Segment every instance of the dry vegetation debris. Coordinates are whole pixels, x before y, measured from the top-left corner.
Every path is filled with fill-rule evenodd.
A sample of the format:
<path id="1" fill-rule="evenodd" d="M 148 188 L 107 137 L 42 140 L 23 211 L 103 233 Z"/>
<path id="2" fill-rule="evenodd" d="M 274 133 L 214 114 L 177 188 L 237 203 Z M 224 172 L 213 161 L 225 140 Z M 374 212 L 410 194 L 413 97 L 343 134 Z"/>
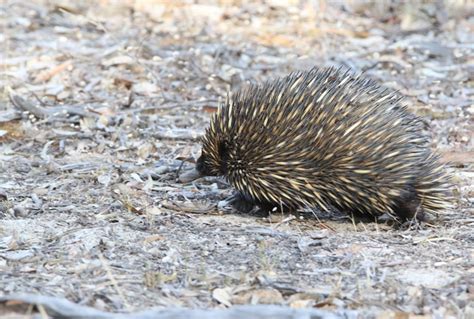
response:
<path id="1" fill-rule="evenodd" d="M 0 70 L 0 291 L 2 295 L 25 292 L 62 297 L 100 310 L 132 312 L 152 307 L 218 308 L 244 304 L 273 304 L 332 311 L 353 310 L 357 316 L 382 318 L 467 317 L 474 315 L 474 193 L 473 18 L 467 1 L 408 3 L 369 1 L 273 1 L 254 3 L 243 1 L 175 2 L 141 1 L 37 1 L 7 1 L 0 5 Z M 238 215 L 217 208 L 217 203 L 231 193 L 225 181 L 209 177 L 191 184 L 176 183 L 177 172 L 191 167 L 200 150 L 196 138 L 202 134 L 209 117 L 230 89 L 236 89 L 250 81 L 261 81 L 313 66 L 345 65 L 407 95 L 410 108 L 425 119 L 433 138 L 433 144 L 451 164 L 455 177 L 456 210 L 447 212 L 438 224 L 404 231 L 368 222 L 354 222 L 343 216 L 321 216 L 318 220 L 305 215 L 263 217 Z M 0 304 L 0 314 L 12 313 L 14 304 Z M 47 304 L 37 310 L 48 311 Z"/>

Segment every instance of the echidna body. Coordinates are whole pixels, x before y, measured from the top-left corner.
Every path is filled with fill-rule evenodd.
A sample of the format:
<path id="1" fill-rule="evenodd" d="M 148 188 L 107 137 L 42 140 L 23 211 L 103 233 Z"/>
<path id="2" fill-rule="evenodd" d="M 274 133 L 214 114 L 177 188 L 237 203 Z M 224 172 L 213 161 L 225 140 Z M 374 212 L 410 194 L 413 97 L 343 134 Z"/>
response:
<path id="1" fill-rule="evenodd" d="M 412 218 L 420 211 L 434 212 L 448 207 L 447 194 L 447 179 L 445 170 L 429 147 L 429 141 L 422 132 L 422 125 L 418 118 L 407 111 L 398 93 L 380 86 L 368 79 L 335 69 L 315 69 L 305 72 L 298 72 L 262 85 L 252 85 L 235 93 L 221 106 L 213 117 L 202 141 L 202 154 L 197 163 L 197 169 L 201 175 L 224 175 L 245 199 L 267 209 L 274 207 L 291 209 L 314 208 L 325 210 L 336 208 L 343 211 L 370 214 L 376 216 L 386 213 L 402 219 Z"/>

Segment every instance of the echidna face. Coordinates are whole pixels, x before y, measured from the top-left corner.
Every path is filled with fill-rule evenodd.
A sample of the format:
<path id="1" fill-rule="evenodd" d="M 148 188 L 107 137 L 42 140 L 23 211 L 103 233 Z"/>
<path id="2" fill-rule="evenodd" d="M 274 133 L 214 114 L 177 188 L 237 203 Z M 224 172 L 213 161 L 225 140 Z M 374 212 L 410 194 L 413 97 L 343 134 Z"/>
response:
<path id="1" fill-rule="evenodd" d="M 224 142 L 217 142 L 214 144 L 210 144 L 204 143 L 202 150 L 202 154 L 197 161 L 196 166 L 197 171 L 203 176 L 218 176 L 227 175 L 228 171 L 227 167 L 228 155 L 228 151 L 226 146 Z M 217 147 L 214 146 L 217 144 Z"/>
<path id="2" fill-rule="evenodd" d="M 198 172 L 199 172 L 201 176 L 215 176 L 219 174 L 213 174 L 213 170 L 208 166 L 210 166 L 207 160 L 206 159 L 206 155 L 203 153 L 198 159 L 196 163 L 196 168 Z"/>
<path id="3" fill-rule="evenodd" d="M 206 130 L 206 134 L 201 138 L 202 146 L 202 150 L 201 155 L 197 161 L 196 166 L 197 171 L 203 176 L 218 176 L 227 175 L 228 146 L 229 143 L 219 134 L 215 131 L 213 122 L 217 120 L 215 116 L 211 122 L 211 126 Z"/>
<path id="4" fill-rule="evenodd" d="M 210 145 L 205 143 L 204 142 L 201 155 L 198 159 L 196 163 L 196 168 L 198 172 L 199 172 L 201 176 L 215 176 L 226 175 L 222 168 L 222 162 L 218 153 L 213 148 L 209 150 Z"/>

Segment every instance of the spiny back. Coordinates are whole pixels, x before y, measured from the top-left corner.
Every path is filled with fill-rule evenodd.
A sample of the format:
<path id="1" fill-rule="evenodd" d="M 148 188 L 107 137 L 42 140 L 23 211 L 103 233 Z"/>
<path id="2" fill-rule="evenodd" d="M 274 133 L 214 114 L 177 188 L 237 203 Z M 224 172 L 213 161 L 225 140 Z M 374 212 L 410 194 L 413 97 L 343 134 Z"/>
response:
<path id="1" fill-rule="evenodd" d="M 251 85 L 233 94 L 214 116 L 203 140 L 202 162 L 209 175 L 225 175 L 233 186 L 258 202 L 278 203 L 292 208 L 318 206 L 324 209 L 334 206 L 344 209 L 374 214 L 393 213 L 399 201 L 414 191 L 425 209 L 433 211 L 445 207 L 446 179 L 444 169 L 429 149 L 429 140 L 423 135 L 421 122 L 409 112 L 401 102 L 402 97 L 396 92 L 381 87 L 371 80 L 332 68 L 321 70 L 316 68 L 306 72 L 298 72 L 262 85 Z"/>

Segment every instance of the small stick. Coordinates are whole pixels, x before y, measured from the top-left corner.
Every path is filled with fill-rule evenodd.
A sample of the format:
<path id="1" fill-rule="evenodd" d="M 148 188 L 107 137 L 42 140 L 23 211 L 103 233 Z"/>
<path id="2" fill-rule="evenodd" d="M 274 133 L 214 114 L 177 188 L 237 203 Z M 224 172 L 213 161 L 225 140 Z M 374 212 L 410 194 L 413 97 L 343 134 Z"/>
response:
<path id="1" fill-rule="evenodd" d="M 103 255 L 100 252 L 98 256 L 105 270 L 106 270 L 107 276 L 111 282 L 120 297 L 121 297 L 126 308 L 130 309 L 131 307 L 129 303 L 127 301 L 121 289 L 118 284 L 118 283 L 113 275 L 112 271 L 106 260 Z"/>

